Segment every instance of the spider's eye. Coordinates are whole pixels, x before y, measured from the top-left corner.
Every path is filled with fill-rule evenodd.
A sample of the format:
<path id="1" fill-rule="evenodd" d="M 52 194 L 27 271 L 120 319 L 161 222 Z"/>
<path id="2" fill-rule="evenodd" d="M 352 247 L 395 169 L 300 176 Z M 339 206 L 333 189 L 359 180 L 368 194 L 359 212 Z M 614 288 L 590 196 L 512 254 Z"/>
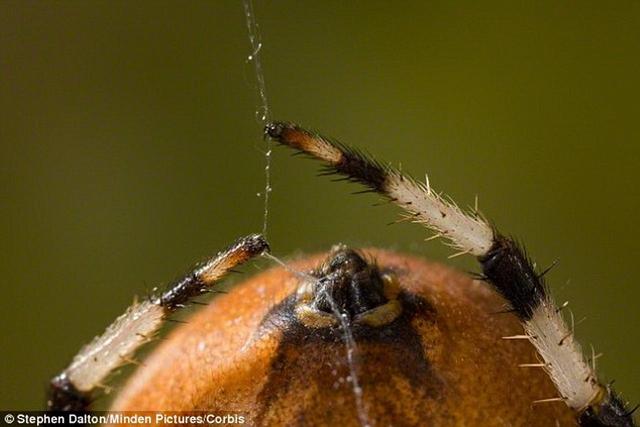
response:
<path id="1" fill-rule="evenodd" d="M 311 273 L 311 277 L 300 288 L 298 294 L 298 302 L 295 309 L 297 318 L 307 327 L 318 328 L 333 326 L 339 322 L 338 316 L 351 323 L 376 327 L 389 324 L 399 316 L 402 310 L 401 304 L 397 299 L 397 286 L 394 277 L 390 273 L 383 274 L 375 264 L 367 262 L 357 251 L 341 246 L 336 246 L 323 264 Z"/>

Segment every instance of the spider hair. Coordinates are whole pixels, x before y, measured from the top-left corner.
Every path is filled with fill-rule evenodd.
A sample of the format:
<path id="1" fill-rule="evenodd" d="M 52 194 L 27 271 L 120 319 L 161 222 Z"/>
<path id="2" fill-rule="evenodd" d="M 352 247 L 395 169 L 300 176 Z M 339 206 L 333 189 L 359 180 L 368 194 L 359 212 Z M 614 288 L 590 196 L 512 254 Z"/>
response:
<path id="1" fill-rule="evenodd" d="M 511 338 L 527 339 L 531 342 L 544 362 L 542 366 L 556 386 L 560 396 L 538 402 L 563 400 L 576 414 L 581 426 L 633 426 L 632 413 L 612 389 L 598 380 L 594 367 L 586 362 L 580 346 L 549 293 L 543 279 L 543 273 L 537 273 L 533 264 L 524 251 L 514 240 L 501 234 L 476 212 L 466 213 L 453 202 L 432 190 L 428 181 L 421 183 L 391 166 L 382 163 L 358 150 L 287 122 L 272 122 L 265 126 L 265 136 L 325 163 L 325 174 L 338 174 L 384 196 L 404 210 L 412 221 L 422 224 L 444 238 L 462 254 L 467 253 L 476 256 L 483 270 L 483 278 L 506 299 L 522 324 L 525 334 Z"/>
<path id="2" fill-rule="evenodd" d="M 226 249 L 220 252 L 168 287 L 166 291 L 140 302 L 135 302 L 106 329 L 104 333 L 82 348 L 65 370 L 51 380 L 49 387 L 48 410 L 86 412 L 90 405 L 93 392 L 98 388 L 103 387 L 104 380 L 117 368 L 133 361 L 133 356 L 140 347 L 151 340 L 171 314 L 183 307 L 193 298 L 208 292 L 223 277 L 235 267 L 269 250 L 269 246 L 263 236 L 255 234 L 240 238 Z"/>

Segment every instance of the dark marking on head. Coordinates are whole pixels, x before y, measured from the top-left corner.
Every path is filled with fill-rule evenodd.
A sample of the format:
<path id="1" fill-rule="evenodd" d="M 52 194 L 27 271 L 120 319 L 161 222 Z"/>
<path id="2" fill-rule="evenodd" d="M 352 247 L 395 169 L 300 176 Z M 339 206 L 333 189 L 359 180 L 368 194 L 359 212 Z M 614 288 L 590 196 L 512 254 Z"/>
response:
<path id="1" fill-rule="evenodd" d="M 63 373 L 53 378 L 49 385 L 47 404 L 47 410 L 51 412 L 72 412 L 87 413 L 91 400 L 89 395 L 80 391 L 72 384 L 67 375 Z"/>
<path id="2" fill-rule="evenodd" d="M 294 312 L 297 301 L 296 295 L 291 295 L 272 309 L 262 322 L 261 329 L 277 330 L 282 336 L 269 370 L 268 378 L 257 398 L 260 409 L 255 422 L 259 425 L 268 425 L 272 419 L 282 420 L 283 411 L 290 414 L 291 420 L 318 419 L 318 411 L 324 411 L 321 418 L 331 425 L 332 415 L 332 402 L 337 402 L 336 407 L 352 407 L 356 418 L 355 405 L 342 327 L 310 328 L 300 322 Z M 424 406 L 422 413 L 428 413 L 428 405 L 442 396 L 442 380 L 433 370 L 426 357 L 420 335 L 411 324 L 414 319 L 429 323 L 435 323 L 435 309 L 423 298 L 401 291 L 398 297 L 404 308 L 402 314 L 392 322 L 381 327 L 353 324 L 349 325 L 356 345 L 355 362 L 366 408 L 368 402 L 374 402 L 378 408 L 383 406 L 390 419 L 402 419 L 403 414 L 398 413 L 397 399 L 401 393 L 411 393 L 411 401 Z M 399 387 L 398 394 L 389 394 L 389 384 Z M 331 265 L 324 265 L 327 269 L 334 270 Z M 344 400 L 354 403 L 345 405 Z M 343 254 L 350 258 L 351 254 Z"/>
<path id="3" fill-rule="evenodd" d="M 482 265 L 485 278 L 494 286 L 511 305 L 520 318 L 525 321 L 530 319 L 537 306 L 546 298 L 546 289 L 542 277 L 535 272 L 531 262 L 520 247 L 512 239 L 496 234 L 493 245 L 487 253 L 478 259 Z"/>
<path id="4" fill-rule="evenodd" d="M 333 313 L 330 298 L 341 313 L 347 315 L 348 319 L 352 319 L 357 315 L 382 305 L 387 302 L 384 293 L 383 281 L 379 270 L 375 264 L 367 262 L 357 251 L 343 247 L 337 247 L 328 259 L 317 269 L 310 274 L 318 280 L 313 289 L 314 298 L 313 303 L 318 310 L 328 313 Z"/>

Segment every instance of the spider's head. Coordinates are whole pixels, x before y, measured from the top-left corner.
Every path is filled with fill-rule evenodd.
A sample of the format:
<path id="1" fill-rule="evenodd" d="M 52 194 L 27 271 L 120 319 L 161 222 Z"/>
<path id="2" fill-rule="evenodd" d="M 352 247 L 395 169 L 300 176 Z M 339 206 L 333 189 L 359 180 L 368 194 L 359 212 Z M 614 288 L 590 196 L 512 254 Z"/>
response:
<path id="1" fill-rule="evenodd" d="M 323 264 L 312 272 L 298 290 L 298 299 L 295 311 L 298 319 L 306 326 L 312 328 L 332 327 L 340 322 L 339 316 L 349 323 L 372 326 L 382 326 L 390 323 L 400 315 L 402 308 L 397 298 L 399 288 L 393 274 L 381 272 L 376 263 L 368 261 L 358 252 L 343 245 L 336 245 Z"/>

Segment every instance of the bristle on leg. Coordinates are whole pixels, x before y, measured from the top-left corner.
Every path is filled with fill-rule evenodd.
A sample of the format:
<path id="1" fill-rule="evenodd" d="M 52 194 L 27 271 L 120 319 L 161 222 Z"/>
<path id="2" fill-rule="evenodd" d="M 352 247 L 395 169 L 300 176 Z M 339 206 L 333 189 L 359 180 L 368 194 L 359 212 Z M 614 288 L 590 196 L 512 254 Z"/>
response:
<path id="1" fill-rule="evenodd" d="M 133 361 L 134 353 L 154 336 L 163 324 L 168 320 L 167 316 L 185 305 L 193 298 L 205 293 L 228 272 L 235 267 L 268 250 L 270 246 L 261 235 L 250 235 L 239 240 L 173 284 L 168 290 L 157 297 L 153 297 L 141 302 L 136 302 L 111 324 L 102 335 L 95 337 L 93 341 L 81 349 L 68 367 L 51 381 L 47 405 L 49 411 L 87 411 L 93 391 L 101 386 L 106 378 L 124 362 Z"/>
<path id="2" fill-rule="evenodd" d="M 360 183 L 368 188 L 385 196 L 410 214 L 413 221 L 423 224 L 449 240 L 462 253 L 468 253 L 479 256 L 487 252 L 492 245 L 494 236 L 491 226 L 481 218 L 465 212 L 432 190 L 429 184 L 419 182 L 388 165 L 383 165 L 362 152 L 337 142 L 331 141 L 319 135 L 301 128 L 294 124 L 282 122 L 272 122 L 265 127 L 265 134 L 282 144 L 303 152 L 325 163 L 327 172 L 344 176 L 348 180 Z"/>

